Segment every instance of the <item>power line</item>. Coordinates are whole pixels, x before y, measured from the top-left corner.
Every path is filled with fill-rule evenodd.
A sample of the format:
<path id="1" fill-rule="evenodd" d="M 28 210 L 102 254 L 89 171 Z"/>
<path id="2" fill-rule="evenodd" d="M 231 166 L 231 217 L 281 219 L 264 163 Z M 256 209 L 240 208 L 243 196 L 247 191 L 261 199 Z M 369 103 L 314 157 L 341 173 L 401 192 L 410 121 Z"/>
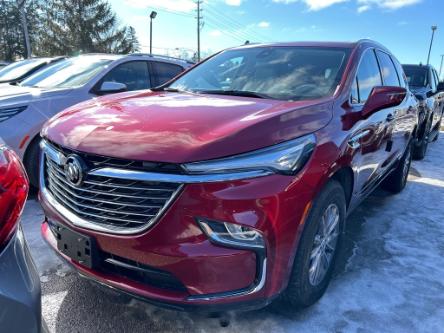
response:
<path id="1" fill-rule="evenodd" d="M 245 41 L 245 39 L 239 36 L 227 31 L 224 31 L 225 34 L 230 37 L 240 42 L 240 43 L 244 43 Z M 220 28 L 216 26 L 211 23 L 207 23 L 207 25 L 215 29 L 219 29 Z"/>
<path id="2" fill-rule="evenodd" d="M 164 12 L 181 16 L 191 18 L 195 15 L 184 12 L 177 11 L 161 8 L 156 8 L 157 12 L 158 11 Z"/>
<path id="3" fill-rule="evenodd" d="M 228 30 L 223 27 L 220 26 L 220 24 L 213 22 L 213 20 L 207 18 L 207 25 L 217 30 L 224 30 L 221 32 L 226 35 L 235 39 L 239 41 L 244 42 L 251 39 L 250 37 L 246 36 L 239 32 L 233 31 Z"/>
<path id="4" fill-rule="evenodd" d="M 217 10 L 212 4 L 208 4 L 207 8 L 210 13 L 214 16 L 216 16 L 218 20 L 222 21 L 226 25 L 233 26 L 236 30 L 241 30 L 244 34 L 252 36 L 256 39 L 267 41 L 271 41 L 269 37 L 263 34 L 256 31 L 252 33 L 248 32 L 245 26 L 231 17 Z"/>

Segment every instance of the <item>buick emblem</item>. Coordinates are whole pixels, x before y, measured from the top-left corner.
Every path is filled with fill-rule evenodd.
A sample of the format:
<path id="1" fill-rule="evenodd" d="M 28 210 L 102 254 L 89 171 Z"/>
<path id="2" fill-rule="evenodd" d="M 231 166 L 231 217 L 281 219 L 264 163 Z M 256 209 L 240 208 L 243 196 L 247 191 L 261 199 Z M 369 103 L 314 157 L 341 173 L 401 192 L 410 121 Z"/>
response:
<path id="1" fill-rule="evenodd" d="M 82 162 L 78 156 L 74 155 L 71 155 L 67 157 L 64 167 L 65 174 L 66 178 L 72 185 L 76 186 L 80 186 L 82 183 L 84 176 L 84 171 L 82 166 Z"/>

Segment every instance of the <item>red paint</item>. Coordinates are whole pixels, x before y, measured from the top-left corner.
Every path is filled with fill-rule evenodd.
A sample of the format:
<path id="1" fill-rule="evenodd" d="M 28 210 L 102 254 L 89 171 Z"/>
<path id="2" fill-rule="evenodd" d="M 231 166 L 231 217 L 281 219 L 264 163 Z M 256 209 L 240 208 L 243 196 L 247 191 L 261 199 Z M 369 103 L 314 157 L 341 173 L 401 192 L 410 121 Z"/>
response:
<path id="1" fill-rule="evenodd" d="M 255 275 L 255 255 L 250 251 L 229 249 L 211 244 L 196 224 L 195 217 L 201 217 L 251 226 L 261 231 L 265 237 L 268 264 L 265 288 L 253 295 L 197 302 L 201 304 L 230 304 L 249 301 L 261 301 L 265 304 L 286 288 L 305 219 L 316 196 L 329 179 L 341 168 L 352 174 L 352 191 L 349 208 L 355 207 L 368 193 L 384 170 L 383 164 L 392 161 L 403 153 L 417 120 L 416 102 L 409 92 L 397 109 L 397 117 L 392 124 L 386 124 L 387 117 L 394 110 L 386 104 L 384 109 L 363 116 L 363 106 L 353 106 L 349 104 L 351 86 L 363 52 L 369 48 L 384 48 L 377 43 L 365 41 L 354 44 L 296 43 L 287 45 L 346 47 L 353 48 L 345 73 L 334 96 L 323 100 L 292 102 L 236 97 L 150 92 L 133 92 L 99 99 L 72 107 L 50 121 L 42 131 L 43 136 L 61 145 L 80 151 L 123 158 L 176 163 L 181 163 L 228 156 L 261 148 L 310 133 L 315 133 L 317 145 L 308 163 L 296 176 L 275 175 L 248 180 L 218 183 L 186 185 L 183 191 L 156 225 L 144 233 L 134 236 L 116 236 L 75 228 L 43 200 L 42 204 L 47 217 L 96 238 L 102 250 L 170 272 L 185 284 L 188 291 L 184 294 L 161 291 L 121 278 L 110 276 L 75 265 L 80 271 L 102 282 L 156 301 L 177 304 L 189 304 L 185 296 L 228 291 L 248 287 Z M 363 131 L 369 131 L 360 141 L 362 149 L 351 149 L 347 141 Z M 45 222 L 42 229 L 44 237 L 54 246 L 54 240 Z M 386 151 L 387 141 L 392 141 L 393 150 Z"/>
<path id="2" fill-rule="evenodd" d="M 23 149 L 23 148 L 28 140 L 29 140 L 30 136 L 28 135 L 26 135 L 22 140 L 20 143 L 19 148 L 19 149 Z"/>
<path id="3" fill-rule="evenodd" d="M 13 151 L 3 147 L 0 145 L 0 251 L 14 233 L 17 227 L 19 218 L 23 209 L 27 196 L 29 187 L 28 180 L 23 167 L 18 156 Z"/>

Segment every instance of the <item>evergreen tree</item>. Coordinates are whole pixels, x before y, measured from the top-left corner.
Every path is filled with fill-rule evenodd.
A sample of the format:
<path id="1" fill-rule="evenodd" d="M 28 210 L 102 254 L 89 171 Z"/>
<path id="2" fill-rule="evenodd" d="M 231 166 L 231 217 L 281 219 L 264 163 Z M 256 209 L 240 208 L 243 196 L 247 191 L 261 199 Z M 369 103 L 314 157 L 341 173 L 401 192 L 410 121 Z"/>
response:
<path id="1" fill-rule="evenodd" d="M 21 22 L 19 7 L 19 2 L 15 0 L 0 0 L 0 59 L 11 61 L 19 58 L 27 57 L 24 39 L 23 28 Z M 24 4 L 24 8 L 31 45 L 32 46 L 36 44 L 39 39 L 41 26 L 41 11 L 44 1 L 40 0 L 27 0 Z M 32 48 L 33 53 L 38 52 L 37 48 Z"/>
<path id="2" fill-rule="evenodd" d="M 56 54 L 73 55 L 81 53 L 99 52 L 110 53 L 126 53 L 137 47 L 138 41 L 133 28 L 130 40 L 128 35 L 129 27 L 119 27 L 119 23 L 108 2 L 103 0 L 48 0 L 43 12 L 45 27 L 42 32 L 40 54 L 54 55 Z"/>

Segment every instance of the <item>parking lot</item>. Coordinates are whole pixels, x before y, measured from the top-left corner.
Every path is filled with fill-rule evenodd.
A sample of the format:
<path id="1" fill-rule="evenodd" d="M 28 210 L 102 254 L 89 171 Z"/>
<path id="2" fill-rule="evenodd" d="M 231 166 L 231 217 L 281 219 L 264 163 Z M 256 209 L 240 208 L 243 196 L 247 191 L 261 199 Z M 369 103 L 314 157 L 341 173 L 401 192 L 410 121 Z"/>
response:
<path id="1" fill-rule="evenodd" d="M 407 187 L 399 196 L 390 196 L 380 190 L 365 201 L 348 220 L 348 230 L 335 278 L 321 301 L 305 311 L 297 312 L 275 306 L 255 312 L 218 314 L 179 313 L 154 307 L 137 301 L 128 301 L 94 286 L 80 278 L 57 258 L 46 246 L 40 236 L 39 225 L 44 217 L 34 194 L 30 197 L 22 219 L 22 224 L 33 255 L 41 275 L 43 294 L 43 315 L 51 332 L 444 332 L 444 243 L 444 211 L 441 206 L 444 193 L 444 175 L 442 171 L 444 160 L 444 138 L 429 146 L 430 150 L 425 160 L 413 164 Z"/>

